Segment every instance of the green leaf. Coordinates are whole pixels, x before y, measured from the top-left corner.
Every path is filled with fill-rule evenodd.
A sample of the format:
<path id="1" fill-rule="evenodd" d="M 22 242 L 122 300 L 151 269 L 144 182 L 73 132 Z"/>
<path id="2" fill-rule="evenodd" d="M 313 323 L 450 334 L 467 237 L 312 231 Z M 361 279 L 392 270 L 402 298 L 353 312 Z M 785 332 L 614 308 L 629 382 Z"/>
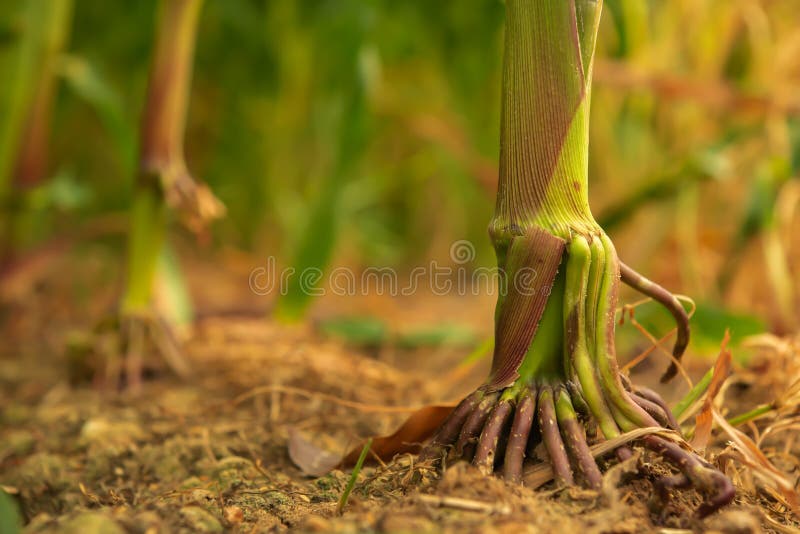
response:
<path id="1" fill-rule="evenodd" d="M 133 121 L 129 120 L 124 111 L 121 99 L 117 92 L 87 60 L 77 56 L 65 56 L 62 60 L 60 66 L 60 72 L 69 88 L 79 97 L 86 101 L 95 111 L 115 143 L 121 159 L 126 168 L 133 169 L 136 145 L 136 135 Z"/>
<path id="2" fill-rule="evenodd" d="M 183 326 L 190 326 L 194 319 L 194 310 L 191 297 L 179 258 L 174 249 L 169 243 L 165 243 L 158 258 L 156 289 L 159 310 L 170 325 Z"/>
<path id="3" fill-rule="evenodd" d="M 691 339 L 690 346 L 694 352 L 711 357 L 718 353 L 720 341 L 723 337 L 726 329 L 730 330 L 730 347 L 739 349 L 732 352 L 734 356 L 739 362 L 746 358 L 746 354 L 740 346 L 742 341 L 747 337 L 763 332 L 767 329 L 764 321 L 753 315 L 726 309 L 710 303 L 697 303 L 697 307 L 691 319 Z M 656 337 L 662 336 L 674 327 L 674 323 L 670 315 L 662 307 L 655 303 L 647 303 L 635 309 L 635 318 L 643 327 Z"/>
<path id="4" fill-rule="evenodd" d="M 62 169 L 52 178 L 33 189 L 27 194 L 26 201 L 27 207 L 31 210 L 44 211 L 52 209 L 63 211 L 75 211 L 85 207 L 89 204 L 92 196 L 91 190 L 85 182 L 79 181 L 71 171 Z"/>
<path id="5" fill-rule="evenodd" d="M 617 31 L 618 43 L 616 57 L 627 57 L 646 41 L 649 27 L 648 18 L 650 6 L 642 0 L 606 0 L 605 4 L 609 10 L 611 18 Z"/>
<path id="6" fill-rule="evenodd" d="M 364 347 L 378 347 L 384 344 L 388 338 L 388 329 L 385 323 L 379 319 L 372 317 L 362 317 L 353 316 L 349 317 L 339 317 L 326 320 L 320 323 L 319 328 L 321 332 L 332 337 L 338 338 L 352 345 Z"/>
<path id="7" fill-rule="evenodd" d="M 17 505 L 11 496 L 7 494 L 4 490 L 0 489 L 0 533 L 5 534 L 15 534 L 21 531 L 22 522 Z"/>
<path id="8" fill-rule="evenodd" d="M 474 344 L 477 339 L 473 330 L 461 325 L 444 323 L 442 324 L 408 331 L 397 336 L 395 342 L 398 347 L 408 349 L 412 349 L 420 347 L 455 346 L 464 347 L 469 346 Z"/>

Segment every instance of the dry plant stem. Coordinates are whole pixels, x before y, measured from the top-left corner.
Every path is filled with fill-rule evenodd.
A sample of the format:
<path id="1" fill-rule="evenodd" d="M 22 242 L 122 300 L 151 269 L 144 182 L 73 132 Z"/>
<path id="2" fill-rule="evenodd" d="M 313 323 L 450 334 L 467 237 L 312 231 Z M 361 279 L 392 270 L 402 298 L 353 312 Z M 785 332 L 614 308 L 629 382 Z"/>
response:
<path id="1" fill-rule="evenodd" d="M 615 351 L 615 320 L 620 278 L 668 307 L 677 320 L 679 333 L 674 354 L 678 360 L 688 340 L 688 317 L 673 295 L 620 263 L 612 242 L 595 221 L 588 206 L 588 118 L 592 59 L 601 3 L 593 0 L 506 0 L 506 38 L 499 188 L 495 213 L 489 229 L 503 277 L 495 315 L 495 347 L 491 372 L 485 383 L 459 405 L 422 455 L 433 459 L 453 444 L 452 456 L 474 462 L 485 473 L 497 468 L 509 481 L 520 482 L 526 456 L 532 458 L 534 451 L 545 454 L 559 485 L 579 483 L 598 489 L 603 478 L 589 447 L 590 429 L 599 428 L 597 439 L 616 439 L 623 433 L 649 427 L 679 428 L 666 403 L 653 391 L 632 386 L 620 373 Z M 732 486 L 726 477 L 695 454 L 652 434 L 640 440 L 681 472 L 659 484 L 676 488 L 690 484 L 708 496 L 698 512 L 705 515 L 732 500 Z M 617 448 L 619 458 L 631 457 L 629 448 Z M 522 275 L 534 271 L 537 275 L 532 281 Z"/>

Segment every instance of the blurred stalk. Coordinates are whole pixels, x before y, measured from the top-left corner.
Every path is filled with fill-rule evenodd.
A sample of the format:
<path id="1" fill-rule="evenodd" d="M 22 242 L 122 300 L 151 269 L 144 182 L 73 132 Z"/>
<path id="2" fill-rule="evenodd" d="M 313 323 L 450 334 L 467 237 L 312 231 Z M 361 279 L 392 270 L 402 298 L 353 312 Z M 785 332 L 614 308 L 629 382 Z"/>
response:
<path id="1" fill-rule="evenodd" d="M 756 175 L 752 181 L 748 195 L 749 201 L 733 239 L 725 261 L 717 277 L 717 286 L 722 296 L 727 292 L 739 267 L 748 244 L 761 233 L 767 224 L 769 213 L 774 205 L 779 184 L 775 182 L 772 175 L 762 168 Z"/>
<path id="2" fill-rule="evenodd" d="M 164 247 L 167 219 L 167 205 L 165 201 L 165 190 L 175 175 L 185 173 L 183 142 L 196 34 L 202 0 L 162 0 L 159 9 L 154 57 L 141 129 L 139 170 L 134 187 L 128 248 L 127 284 L 122 303 L 122 314 L 139 314 L 150 307 L 159 255 Z"/>
<path id="3" fill-rule="evenodd" d="M 646 41 L 649 27 L 648 17 L 649 13 L 649 4 L 640 0 L 606 0 L 605 4 L 610 12 L 611 18 L 617 30 L 618 44 L 616 52 L 616 57 L 628 57 Z"/>
<path id="4" fill-rule="evenodd" d="M 16 184 L 26 188 L 39 183 L 47 174 L 48 150 L 52 112 L 56 83 L 56 71 L 62 49 L 67 39 L 72 10 L 72 0 L 57 0 L 53 2 L 46 2 L 48 8 L 45 18 L 40 23 L 43 31 L 40 55 L 36 60 L 36 73 L 33 78 L 30 95 L 31 100 L 27 112 L 27 116 L 18 148 L 13 176 Z"/>
<path id="5" fill-rule="evenodd" d="M 781 235 L 780 214 L 776 207 L 780 195 L 789 182 L 792 172 L 788 160 L 778 157 L 764 163 L 758 171 L 751 187 L 749 196 L 750 200 L 732 242 L 726 261 L 717 278 L 717 286 L 723 295 L 728 291 L 735 276 L 739 269 L 748 244 L 757 237 L 761 237 L 763 246 L 762 251 L 766 269 L 767 278 L 777 309 L 777 331 L 785 331 L 791 329 L 796 323 L 798 318 L 795 306 L 795 285 L 790 271 L 788 255 Z"/>
<path id="6" fill-rule="evenodd" d="M 701 278 L 700 258 L 696 252 L 700 250 L 698 241 L 699 223 L 698 217 L 699 203 L 699 189 L 697 183 L 689 183 L 679 192 L 677 200 L 676 232 L 679 250 L 678 255 L 680 259 L 680 269 L 683 285 L 690 294 L 706 296 Z"/>
<path id="7" fill-rule="evenodd" d="M 7 265 L 12 259 L 19 240 L 14 231 L 15 219 L 19 206 L 18 194 L 42 181 L 48 173 L 48 157 L 52 110 L 55 92 L 57 68 L 64 45 L 67 40 L 72 16 L 72 0 L 32 0 L 27 3 L 25 13 L 25 32 L 20 46 L 18 62 L 0 136 L 0 201 L 5 209 L 6 218 L 2 223 L 2 264 Z"/>
<path id="8" fill-rule="evenodd" d="M 764 240 L 763 251 L 769 280 L 779 312 L 779 322 L 777 330 L 781 332 L 789 332 L 796 323 L 797 319 L 797 314 L 794 303 L 795 299 L 794 282 L 790 271 L 787 253 L 782 241 L 778 221 L 777 212 L 773 209 L 764 231 Z"/>

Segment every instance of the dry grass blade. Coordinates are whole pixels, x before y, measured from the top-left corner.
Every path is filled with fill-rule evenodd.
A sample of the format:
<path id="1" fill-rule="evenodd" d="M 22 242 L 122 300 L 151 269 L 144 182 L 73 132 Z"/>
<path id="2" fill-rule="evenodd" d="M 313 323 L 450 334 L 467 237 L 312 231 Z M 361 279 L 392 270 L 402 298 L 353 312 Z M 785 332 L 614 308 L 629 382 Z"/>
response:
<path id="1" fill-rule="evenodd" d="M 621 367 L 621 371 L 626 373 L 642 362 L 653 352 L 657 350 L 670 359 L 676 366 L 680 375 L 688 385 L 690 389 L 694 386 L 691 379 L 680 361 L 668 350 L 664 347 L 663 343 L 668 340 L 677 332 L 677 328 L 672 329 L 659 339 L 658 339 L 636 320 L 635 315 L 635 309 L 644 304 L 655 301 L 648 297 L 626 305 L 617 310 L 620 314 L 620 325 L 624 324 L 626 318 L 626 314 L 631 325 L 650 341 L 651 346 L 643 351 Z M 696 310 L 696 304 L 692 298 L 682 295 L 675 294 L 675 297 L 682 302 L 688 303 L 690 307 L 688 314 L 689 318 L 693 316 Z"/>
<path id="2" fill-rule="evenodd" d="M 388 436 L 369 438 L 372 444 L 371 449 L 375 456 L 383 461 L 389 461 L 395 456 L 399 454 L 419 452 L 422 443 L 431 437 L 436 430 L 453 410 L 454 406 L 450 405 L 433 405 L 421 408 L 415 412 L 392 434 Z M 342 465 L 352 465 L 357 460 L 359 452 L 362 448 L 363 443 L 352 449 L 342 460 Z"/>
<path id="3" fill-rule="evenodd" d="M 450 508 L 467 511 L 480 512 L 489 514 L 504 515 L 508 515 L 512 512 L 511 507 L 506 504 L 496 504 L 473 500 L 455 497 L 422 494 L 417 496 L 418 501 L 432 506 Z"/>
<path id="4" fill-rule="evenodd" d="M 761 447 L 768 436 L 773 436 L 781 432 L 789 430 L 793 430 L 795 431 L 800 430 L 800 416 L 779 420 L 767 427 L 759 437 L 756 442 L 759 447 Z"/>
<path id="5" fill-rule="evenodd" d="M 713 423 L 712 409 L 713 411 L 714 400 L 721 390 L 724 383 L 729 375 L 731 370 L 732 358 L 731 352 L 727 347 L 730 337 L 729 331 L 727 329 L 721 343 L 720 351 L 715 364 L 710 384 L 703 401 L 702 407 L 696 418 L 695 430 L 694 436 L 691 441 L 691 445 L 700 451 L 704 451 L 710 440 Z"/>
<path id="6" fill-rule="evenodd" d="M 773 496 L 794 512 L 796 516 L 800 517 L 800 496 L 788 476 L 774 466 L 753 440 L 745 434 L 732 426 L 716 410 L 712 410 L 714 419 L 730 438 L 736 451 L 740 453 L 740 461 L 747 466 L 756 477 L 766 484 L 767 488 L 772 490 Z"/>

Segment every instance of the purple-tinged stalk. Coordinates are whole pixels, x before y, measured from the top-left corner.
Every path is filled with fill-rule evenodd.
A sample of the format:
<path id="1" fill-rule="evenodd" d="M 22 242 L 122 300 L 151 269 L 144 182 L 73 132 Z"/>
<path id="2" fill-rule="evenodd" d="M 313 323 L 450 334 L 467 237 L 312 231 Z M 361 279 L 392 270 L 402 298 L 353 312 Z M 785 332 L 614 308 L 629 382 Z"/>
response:
<path id="1" fill-rule="evenodd" d="M 498 468 L 509 481 L 521 482 L 525 455 L 542 443 L 558 483 L 599 488 L 602 476 L 588 445 L 587 429 L 599 428 L 597 439 L 614 439 L 623 433 L 645 427 L 679 428 L 667 404 L 653 391 L 633 387 L 620 372 L 615 353 L 615 321 L 620 279 L 665 306 L 677 320 L 678 332 L 673 361 L 663 380 L 673 377 L 689 339 L 688 316 L 674 296 L 620 262 L 613 244 L 591 214 L 588 201 L 588 128 L 593 58 L 602 0 L 507 0 L 501 138 L 500 177 L 495 215 L 489 228 L 503 278 L 495 315 L 495 348 L 491 372 L 484 384 L 457 407 L 423 452 L 424 458 L 438 458 L 453 444 L 453 454 L 468 459 L 487 473 Z M 734 488 L 726 477 L 694 453 L 655 435 L 649 435 L 641 442 L 671 464 L 681 473 L 659 483 L 661 488 L 694 486 L 709 496 L 697 512 L 704 516 L 732 500 Z"/>
<path id="2" fill-rule="evenodd" d="M 19 46 L 19 60 L 10 82 L 9 100 L 5 106 L 0 128 L 0 202 L 4 208 L 4 214 L 0 219 L 0 271 L 4 271 L 14 259 L 18 247 L 25 246 L 25 232 L 19 231 L 31 225 L 32 219 L 26 221 L 26 214 L 18 212 L 24 193 L 45 179 L 48 171 L 52 111 L 57 87 L 58 66 L 64 46 L 68 39 L 73 7 L 72 0 L 32 0 L 25 5 L 24 36 Z"/>
<path id="3" fill-rule="evenodd" d="M 174 210 L 192 230 L 200 231 L 208 221 L 222 215 L 225 209 L 205 186 L 194 181 L 187 168 L 184 156 L 184 135 L 196 35 L 202 0 L 162 0 L 159 8 L 154 56 L 140 130 L 139 167 L 134 187 L 129 237 L 126 287 L 120 310 L 123 321 L 128 323 L 127 376 L 130 385 L 136 389 L 141 375 L 143 338 L 150 338 L 175 372 L 181 375 L 188 374 L 188 366 L 179 356 L 167 324 L 154 318 L 153 309 L 154 282 L 159 258 L 164 246 L 170 207 Z M 115 376 L 117 370 L 112 368 L 110 374 Z"/>

